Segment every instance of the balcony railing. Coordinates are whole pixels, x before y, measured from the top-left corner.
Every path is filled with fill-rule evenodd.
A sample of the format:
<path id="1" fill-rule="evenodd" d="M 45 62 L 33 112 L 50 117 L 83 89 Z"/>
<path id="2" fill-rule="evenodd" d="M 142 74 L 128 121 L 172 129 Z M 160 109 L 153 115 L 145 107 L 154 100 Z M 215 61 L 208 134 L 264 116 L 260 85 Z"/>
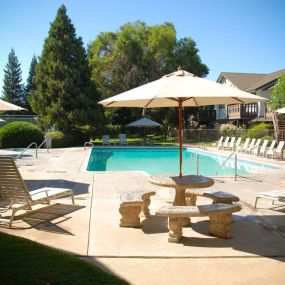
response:
<path id="1" fill-rule="evenodd" d="M 257 104 L 255 103 L 251 104 L 244 104 L 228 105 L 228 119 L 252 119 L 256 117 L 257 115 Z"/>

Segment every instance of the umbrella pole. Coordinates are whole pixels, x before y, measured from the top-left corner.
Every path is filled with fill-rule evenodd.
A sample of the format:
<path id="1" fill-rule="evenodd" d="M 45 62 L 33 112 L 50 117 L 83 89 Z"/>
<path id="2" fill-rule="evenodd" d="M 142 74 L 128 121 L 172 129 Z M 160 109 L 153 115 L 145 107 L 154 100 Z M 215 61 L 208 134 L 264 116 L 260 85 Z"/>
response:
<path id="1" fill-rule="evenodd" d="M 182 130 L 183 132 L 182 125 L 182 99 L 179 99 L 178 104 L 179 102 L 179 140 L 180 156 L 180 166 L 179 175 L 181 179 L 182 176 L 182 151 L 183 139 Z"/>

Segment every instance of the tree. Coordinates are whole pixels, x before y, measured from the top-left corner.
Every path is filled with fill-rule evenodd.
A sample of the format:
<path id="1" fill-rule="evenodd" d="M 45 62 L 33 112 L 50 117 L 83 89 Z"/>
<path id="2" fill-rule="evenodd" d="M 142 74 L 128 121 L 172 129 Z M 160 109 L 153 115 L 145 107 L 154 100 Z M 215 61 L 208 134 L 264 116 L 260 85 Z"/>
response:
<path id="1" fill-rule="evenodd" d="M 278 79 L 278 80 L 272 91 L 272 97 L 270 101 L 270 105 L 273 110 L 274 110 L 285 107 L 285 74 Z"/>
<path id="2" fill-rule="evenodd" d="M 96 90 L 90 79 L 91 73 L 88 64 L 86 52 L 81 38 L 76 36 L 76 31 L 67 14 L 66 8 L 63 4 L 57 11 L 57 15 L 50 28 L 48 36 L 45 40 L 42 53 L 36 69 L 35 82 L 36 89 L 30 100 L 31 105 L 34 111 L 40 115 L 40 124 L 45 128 L 54 125 L 56 129 L 65 132 L 69 132 L 80 126 L 91 123 L 94 124 L 98 111 L 97 102 L 98 98 Z"/>
<path id="3" fill-rule="evenodd" d="M 173 24 L 169 23 L 153 26 L 148 26 L 140 21 L 133 23 L 128 23 L 120 27 L 118 32 L 111 32 L 101 33 L 90 45 L 88 54 L 90 65 L 92 69 L 92 79 L 97 85 L 102 97 L 106 98 L 160 78 L 162 76 L 177 70 L 179 66 L 188 71 L 202 77 L 206 76 L 209 71 L 207 66 L 201 62 L 196 44 L 192 38 L 184 38 L 180 40 L 176 40 L 176 33 Z M 171 115 L 176 109 L 159 108 L 146 111 L 153 119 L 158 118 L 164 118 L 164 121 L 173 120 L 177 116 Z M 116 118 L 120 119 L 120 115 L 114 115 L 114 113 L 121 112 L 119 108 L 104 113 L 115 123 L 120 124 L 120 120 L 113 120 Z M 141 110 L 133 108 L 128 118 L 125 116 L 125 121 L 130 121 L 136 118 L 141 114 Z"/>
<path id="4" fill-rule="evenodd" d="M 6 64 L 6 68 L 4 71 L 4 83 L 2 93 L 2 99 L 6 101 L 17 105 L 22 106 L 24 105 L 23 99 L 24 91 L 23 87 L 21 74 L 22 74 L 21 68 L 21 64 L 18 61 L 18 59 L 13 48 L 12 48 L 8 56 L 8 63 Z"/>
<path id="5" fill-rule="evenodd" d="M 35 79 L 36 67 L 38 63 L 37 57 L 34 55 L 31 62 L 30 66 L 29 73 L 25 87 L 25 93 L 24 100 L 25 108 L 30 109 L 29 99 L 32 94 L 34 93 L 36 88 L 34 80 Z"/>

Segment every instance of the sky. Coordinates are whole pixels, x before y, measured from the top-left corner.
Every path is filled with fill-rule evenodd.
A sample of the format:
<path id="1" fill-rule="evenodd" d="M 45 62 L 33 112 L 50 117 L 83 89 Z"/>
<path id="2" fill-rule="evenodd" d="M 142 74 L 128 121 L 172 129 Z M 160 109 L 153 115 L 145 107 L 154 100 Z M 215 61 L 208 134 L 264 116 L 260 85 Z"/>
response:
<path id="1" fill-rule="evenodd" d="M 44 39 L 47 37 L 51 22 L 55 19 L 57 10 L 63 3 L 67 9 L 67 13 L 76 29 L 77 35 L 82 37 L 85 47 L 97 37 L 100 32 L 118 31 L 120 26 L 128 22 L 142 21 L 149 25 L 157 25 L 166 22 L 174 23 L 178 39 L 185 37 L 192 37 L 196 43 L 202 62 L 208 66 L 210 70 L 207 79 L 216 80 L 221 72 L 269 73 L 285 68 L 285 0 L 181 0 L 177 1 L 169 0 L 145 0 L 141 1 L 129 0 L 110 0 L 106 1 L 88 0 L 0 0 L 0 88 L 2 94 L 2 89 L 5 65 L 8 61 L 8 55 L 13 47 L 21 65 L 23 84 L 27 79 L 30 65 L 33 55 L 40 56 L 42 51 Z"/>

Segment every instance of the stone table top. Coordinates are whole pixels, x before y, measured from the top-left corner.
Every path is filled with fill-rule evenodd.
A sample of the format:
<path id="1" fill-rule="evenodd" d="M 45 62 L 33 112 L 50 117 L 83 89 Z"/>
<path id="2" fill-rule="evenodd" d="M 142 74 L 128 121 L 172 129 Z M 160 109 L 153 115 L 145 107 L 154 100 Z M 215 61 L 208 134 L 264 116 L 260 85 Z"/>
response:
<path id="1" fill-rule="evenodd" d="M 199 175 L 184 175 L 181 177 L 177 176 L 179 175 L 167 174 L 165 174 L 161 175 L 150 176 L 147 180 L 151 183 L 159 186 L 170 187 L 174 188 L 178 186 L 182 186 L 186 188 L 204 188 L 212 186 L 214 184 L 214 180 L 211 178 L 205 176 Z"/>

